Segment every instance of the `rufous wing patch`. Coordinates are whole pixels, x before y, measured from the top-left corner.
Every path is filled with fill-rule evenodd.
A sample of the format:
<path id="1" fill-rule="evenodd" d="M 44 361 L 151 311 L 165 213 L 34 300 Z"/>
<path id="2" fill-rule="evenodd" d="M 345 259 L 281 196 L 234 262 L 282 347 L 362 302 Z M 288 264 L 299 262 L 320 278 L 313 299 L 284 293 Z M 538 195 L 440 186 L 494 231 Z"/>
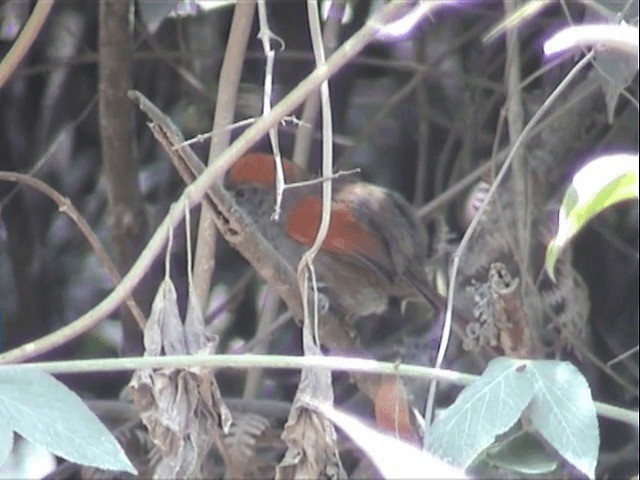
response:
<path id="1" fill-rule="evenodd" d="M 373 231 L 355 218 L 349 210 L 332 204 L 329 229 L 321 247 L 324 251 L 345 257 L 349 260 L 357 262 L 380 271 L 386 276 L 390 275 L 390 262 L 384 245 Z M 286 221 L 287 234 L 296 241 L 309 247 L 313 244 L 318 233 L 322 211 L 322 205 L 321 198 L 314 196 L 308 196 L 301 199 L 291 210 Z"/>

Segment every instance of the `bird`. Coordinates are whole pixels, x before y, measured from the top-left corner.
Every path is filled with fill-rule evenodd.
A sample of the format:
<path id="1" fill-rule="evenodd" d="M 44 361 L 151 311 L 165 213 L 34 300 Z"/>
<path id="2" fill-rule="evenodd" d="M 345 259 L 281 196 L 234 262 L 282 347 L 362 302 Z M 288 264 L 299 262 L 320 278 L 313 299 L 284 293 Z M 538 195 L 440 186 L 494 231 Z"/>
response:
<path id="1" fill-rule="evenodd" d="M 426 270 L 429 244 L 426 232 L 413 207 L 397 192 L 347 176 L 333 179 L 333 193 L 331 201 L 331 217 L 327 234 L 314 260 L 316 275 L 325 288 L 330 306 L 350 320 L 385 312 L 392 297 L 402 300 L 423 300 L 435 307 L 444 307 L 444 300 L 430 285 Z M 289 264 L 295 269 L 302 256 L 314 242 L 320 225 L 322 210 L 322 181 L 308 182 L 315 177 L 302 167 L 285 159 L 281 160 L 286 183 L 305 183 L 301 186 L 294 186 L 284 191 L 279 219 L 274 218 L 276 169 L 273 156 L 265 153 L 249 153 L 236 160 L 225 173 L 223 186 L 233 197 L 236 203 L 254 223 L 266 241 L 270 242 Z"/>
<path id="2" fill-rule="evenodd" d="M 330 222 L 326 236 L 313 262 L 317 277 L 331 309 L 338 317 L 351 324 L 364 317 L 385 312 L 392 297 L 404 301 L 423 301 L 437 309 L 444 310 L 445 300 L 430 284 L 426 269 L 428 262 L 429 238 L 414 208 L 397 192 L 365 182 L 351 176 L 341 176 L 333 179 Z M 225 173 L 223 185 L 265 239 L 295 270 L 303 255 L 315 241 L 322 217 L 322 182 L 302 167 L 283 158 L 282 167 L 286 183 L 294 185 L 283 192 L 280 214 L 277 218 L 273 216 L 276 199 L 276 170 L 273 156 L 265 153 L 249 153 L 235 161 Z M 419 444 L 420 433 L 413 419 L 411 397 L 400 379 L 380 377 L 369 393 L 374 404 L 374 416 L 378 428 L 411 443 Z"/>

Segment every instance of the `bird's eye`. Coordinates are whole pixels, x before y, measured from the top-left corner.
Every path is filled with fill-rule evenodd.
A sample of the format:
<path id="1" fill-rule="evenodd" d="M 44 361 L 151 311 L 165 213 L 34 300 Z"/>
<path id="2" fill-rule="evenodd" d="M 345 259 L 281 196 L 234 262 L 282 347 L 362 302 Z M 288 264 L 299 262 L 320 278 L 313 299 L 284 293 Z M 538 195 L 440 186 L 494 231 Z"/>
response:
<path id="1" fill-rule="evenodd" d="M 236 198 L 237 199 L 243 199 L 247 197 L 248 196 L 248 192 L 246 188 L 240 187 L 235 190 L 234 195 Z"/>

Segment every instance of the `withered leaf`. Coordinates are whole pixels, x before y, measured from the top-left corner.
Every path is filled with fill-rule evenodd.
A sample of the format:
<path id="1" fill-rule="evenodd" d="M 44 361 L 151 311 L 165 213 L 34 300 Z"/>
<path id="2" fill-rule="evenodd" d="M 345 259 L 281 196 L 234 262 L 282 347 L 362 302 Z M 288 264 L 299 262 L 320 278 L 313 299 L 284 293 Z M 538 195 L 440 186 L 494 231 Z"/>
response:
<path id="1" fill-rule="evenodd" d="M 162 457 L 153 476 L 157 478 L 202 476 L 201 467 L 209 450 L 220 433 L 220 425 L 227 432 L 232 421 L 231 413 L 224 403 L 212 370 L 195 367 L 188 369 L 165 368 L 155 371 L 148 369 L 136 371 L 130 383 L 133 399 L 152 440 L 162 453 Z M 214 354 L 217 340 L 207 338 L 199 305 L 191 289 L 187 316 L 184 327 L 180 319 L 175 288 L 167 277 L 161 284 L 153 304 L 152 311 L 144 332 L 145 356 L 159 355 L 163 352 L 168 355 L 178 355 L 202 353 Z"/>

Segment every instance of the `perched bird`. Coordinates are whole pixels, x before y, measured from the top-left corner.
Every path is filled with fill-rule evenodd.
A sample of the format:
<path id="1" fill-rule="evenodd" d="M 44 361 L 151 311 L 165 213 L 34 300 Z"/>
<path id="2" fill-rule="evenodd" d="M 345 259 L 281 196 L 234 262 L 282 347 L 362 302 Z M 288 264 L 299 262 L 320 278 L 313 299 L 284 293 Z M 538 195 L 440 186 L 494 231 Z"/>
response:
<path id="1" fill-rule="evenodd" d="M 407 300 L 423 299 L 434 306 L 443 306 L 443 300 L 430 286 L 425 269 L 427 262 L 428 238 L 413 209 L 399 194 L 384 188 L 343 176 L 334 180 L 330 224 L 326 237 L 314 261 L 317 276 L 326 288 L 326 293 L 331 307 L 351 318 L 384 312 L 391 297 Z M 272 155 L 252 152 L 238 159 L 225 173 L 224 186 L 233 196 L 237 204 L 254 222 L 265 239 L 295 268 L 302 255 L 314 242 L 319 228 L 322 210 L 322 186 L 320 182 L 284 190 L 279 220 L 272 219 L 275 202 L 275 165 Z M 283 159 L 283 169 L 287 183 L 306 181 L 314 178 L 304 168 Z"/>
<path id="2" fill-rule="evenodd" d="M 333 312 L 349 322 L 368 315 L 382 313 L 392 297 L 404 300 L 423 300 L 442 310 L 445 300 L 431 288 L 426 273 L 428 242 L 427 235 L 414 210 L 398 193 L 350 177 L 342 176 L 333 180 L 330 227 L 314 262 L 314 266 L 318 280 Z M 322 212 L 322 183 L 318 182 L 286 189 L 283 195 L 279 219 L 274 219 L 276 170 L 273 156 L 262 153 L 252 153 L 239 158 L 225 173 L 224 186 L 234 198 L 236 203 L 252 220 L 262 235 L 295 270 L 303 254 L 314 242 L 319 228 Z M 412 443 L 419 443 L 417 430 L 412 420 L 409 397 L 401 381 L 395 377 L 387 379 L 383 377 L 371 397 L 374 403 L 376 422 L 379 428 Z M 303 168 L 287 160 L 282 160 L 286 183 L 307 182 L 314 177 Z"/>

